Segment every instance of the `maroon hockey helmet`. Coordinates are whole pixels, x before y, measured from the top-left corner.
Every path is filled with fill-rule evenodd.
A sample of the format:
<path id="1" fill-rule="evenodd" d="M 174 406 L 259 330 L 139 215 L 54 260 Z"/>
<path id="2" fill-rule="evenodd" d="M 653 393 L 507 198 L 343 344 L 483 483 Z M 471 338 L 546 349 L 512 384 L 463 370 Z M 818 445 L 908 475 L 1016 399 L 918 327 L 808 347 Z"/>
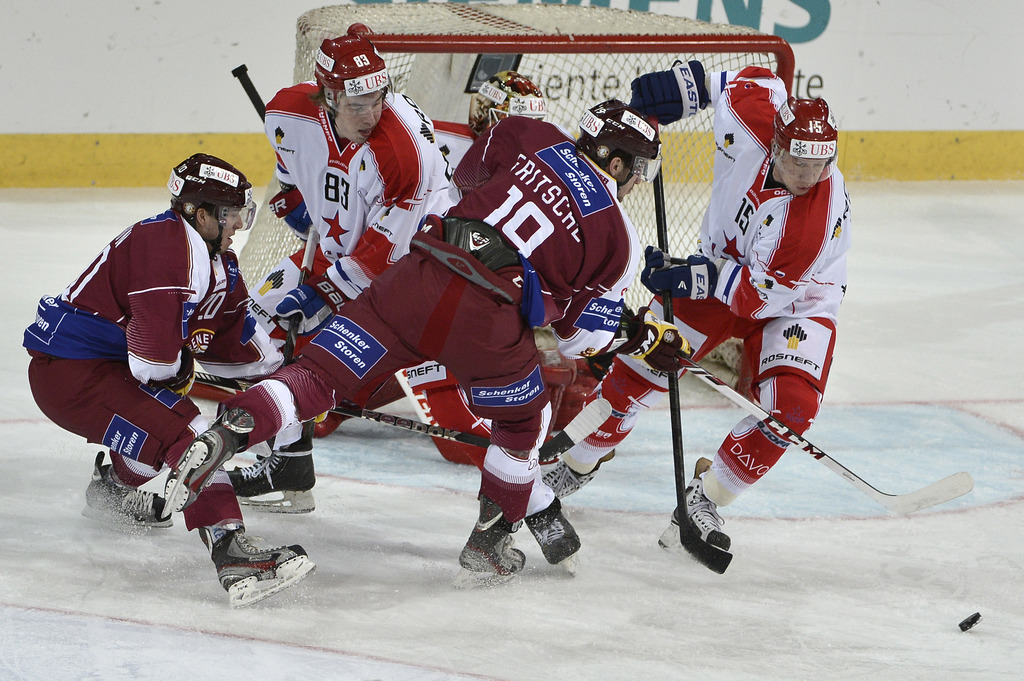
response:
<path id="1" fill-rule="evenodd" d="M 500 71 L 483 83 L 471 97 L 468 123 L 474 135 L 478 136 L 501 119 L 510 115 L 522 115 L 535 118 L 544 118 L 546 111 L 546 102 L 540 89 L 531 81 L 515 71 Z"/>
<path id="2" fill-rule="evenodd" d="M 194 154 L 172 169 L 168 183 L 168 188 L 172 194 L 171 207 L 190 221 L 194 218 L 197 209 L 204 205 L 213 205 L 217 210 L 217 218 L 222 218 L 222 210 L 238 208 L 242 221 L 242 229 L 247 229 L 252 223 L 256 209 L 252 196 L 252 185 L 240 171 L 223 160 L 208 154 Z"/>
<path id="3" fill-rule="evenodd" d="M 811 159 L 834 159 L 837 152 L 837 126 L 828 106 L 824 99 L 798 99 L 791 96 L 777 112 L 774 122 L 774 138 L 777 145 L 796 157 Z"/>
<path id="4" fill-rule="evenodd" d="M 315 56 L 315 75 L 317 83 L 327 92 L 333 91 L 346 96 L 356 96 L 371 93 L 387 88 L 390 82 L 385 62 L 371 42 L 364 36 L 367 31 L 366 27 L 360 24 L 352 24 L 345 35 L 323 41 Z"/>
<path id="5" fill-rule="evenodd" d="M 616 150 L 626 152 L 634 158 L 634 173 L 647 181 L 653 180 L 660 166 L 660 137 L 657 127 L 651 124 L 644 115 L 619 100 L 612 99 L 601 103 L 586 111 L 580 121 L 581 134 L 577 142 L 578 149 L 603 166 Z"/>

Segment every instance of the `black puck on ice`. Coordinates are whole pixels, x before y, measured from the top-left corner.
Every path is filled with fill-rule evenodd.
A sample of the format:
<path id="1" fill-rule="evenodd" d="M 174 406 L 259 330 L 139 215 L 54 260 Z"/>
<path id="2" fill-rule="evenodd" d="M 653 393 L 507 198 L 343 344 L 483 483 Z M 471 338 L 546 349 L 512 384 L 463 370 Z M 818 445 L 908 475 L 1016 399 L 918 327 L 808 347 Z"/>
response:
<path id="1" fill-rule="evenodd" d="M 959 627 L 962 632 L 966 632 L 977 624 L 981 619 L 981 615 L 978 611 L 965 619 L 959 623 Z"/>

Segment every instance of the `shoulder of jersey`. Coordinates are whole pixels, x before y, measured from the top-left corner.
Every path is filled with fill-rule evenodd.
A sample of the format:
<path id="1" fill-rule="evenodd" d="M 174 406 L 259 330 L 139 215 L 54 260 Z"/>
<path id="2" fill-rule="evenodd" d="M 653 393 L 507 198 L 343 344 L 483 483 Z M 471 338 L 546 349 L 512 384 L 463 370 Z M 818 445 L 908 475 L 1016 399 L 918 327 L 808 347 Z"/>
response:
<path id="1" fill-rule="evenodd" d="M 317 92 L 318 86 L 312 82 L 306 82 L 282 89 L 273 97 L 266 107 L 268 114 L 277 113 L 296 114 L 315 117 L 319 107 L 310 100 L 310 96 Z"/>

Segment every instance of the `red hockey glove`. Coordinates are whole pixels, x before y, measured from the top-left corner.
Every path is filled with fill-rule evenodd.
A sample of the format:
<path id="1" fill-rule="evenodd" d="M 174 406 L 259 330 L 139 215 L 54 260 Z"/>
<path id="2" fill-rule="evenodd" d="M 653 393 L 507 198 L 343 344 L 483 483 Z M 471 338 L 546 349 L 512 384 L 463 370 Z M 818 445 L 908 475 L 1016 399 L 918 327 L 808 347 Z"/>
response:
<path id="1" fill-rule="evenodd" d="M 688 356 L 692 353 L 692 348 L 675 326 L 659 318 L 647 307 L 642 307 L 631 324 L 636 326 L 626 343 L 619 347 L 618 352 L 644 361 L 655 370 L 663 372 L 674 372 L 681 368 L 676 353 L 681 351 Z"/>
<path id="2" fill-rule="evenodd" d="M 281 184 L 281 191 L 272 198 L 269 205 L 276 217 L 283 220 L 295 231 L 296 235 L 304 241 L 308 238 L 309 229 L 312 224 L 302 195 L 295 185 Z"/>

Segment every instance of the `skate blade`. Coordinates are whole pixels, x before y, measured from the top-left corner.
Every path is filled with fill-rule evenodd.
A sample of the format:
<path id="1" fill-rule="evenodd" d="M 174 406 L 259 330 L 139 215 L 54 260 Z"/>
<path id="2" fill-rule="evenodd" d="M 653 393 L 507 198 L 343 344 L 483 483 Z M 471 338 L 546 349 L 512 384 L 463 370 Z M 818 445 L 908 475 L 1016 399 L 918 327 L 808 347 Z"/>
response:
<path id="1" fill-rule="evenodd" d="M 173 520 L 170 516 L 151 522 L 141 521 L 121 514 L 102 511 L 87 505 L 82 510 L 82 516 L 116 529 L 133 530 L 161 529 L 173 527 Z"/>
<path id="2" fill-rule="evenodd" d="M 695 560 L 717 574 L 724 574 L 731 562 L 733 554 L 715 547 L 703 541 L 698 537 L 694 537 L 681 533 L 679 525 L 671 522 L 669 527 L 659 538 L 659 546 L 671 552 L 680 553 L 684 551 Z"/>
<path id="3" fill-rule="evenodd" d="M 165 499 L 165 509 L 170 509 L 171 512 L 180 512 L 196 497 L 185 483 L 185 479 L 206 461 L 210 453 L 209 445 L 203 441 L 198 439 L 189 446 L 184 459 L 177 471 L 172 471 L 168 477 L 163 495 Z"/>
<path id="4" fill-rule="evenodd" d="M 276 568 L 276 576 L 272 579 L 259 580 L 256 576 L 249 577 L 234 584 L 228 589 L 231 607 L 236 609 L 250 606 L 300 582 L 315 571 L 316 565 L 306 556 L 300 556 L 287 560 Z"/>
<path id="5" fill-rule="evenodd" d="M 478 572 L 461 567 L 460 571 L 452 581 L 452 587 L 459 590 L 467 590 L 492 588 L 506 583 L 514 578 L 517 573 L 510 573 L 503 575 L 491 572 Z"/>
<path id="6" fill-rule="evenodd" d="M 262 512 L 288 514 L 300 514 L 312 512 L 315 508 L 315 500 L 313 494 L 309 491 L 285 491 L 283 492 L 270 492 L 266 494 L 252 497 L 238 497 L 239 504 L 256 512 Z"/>
<path id="7" fill-rule="evenodd" d="M 572 576 L 576 575 L 579 563 L 579 553 L 577 552 L 569 556 L 556 564 L 556 565 L 564 570 L 568 575 Z"/>

